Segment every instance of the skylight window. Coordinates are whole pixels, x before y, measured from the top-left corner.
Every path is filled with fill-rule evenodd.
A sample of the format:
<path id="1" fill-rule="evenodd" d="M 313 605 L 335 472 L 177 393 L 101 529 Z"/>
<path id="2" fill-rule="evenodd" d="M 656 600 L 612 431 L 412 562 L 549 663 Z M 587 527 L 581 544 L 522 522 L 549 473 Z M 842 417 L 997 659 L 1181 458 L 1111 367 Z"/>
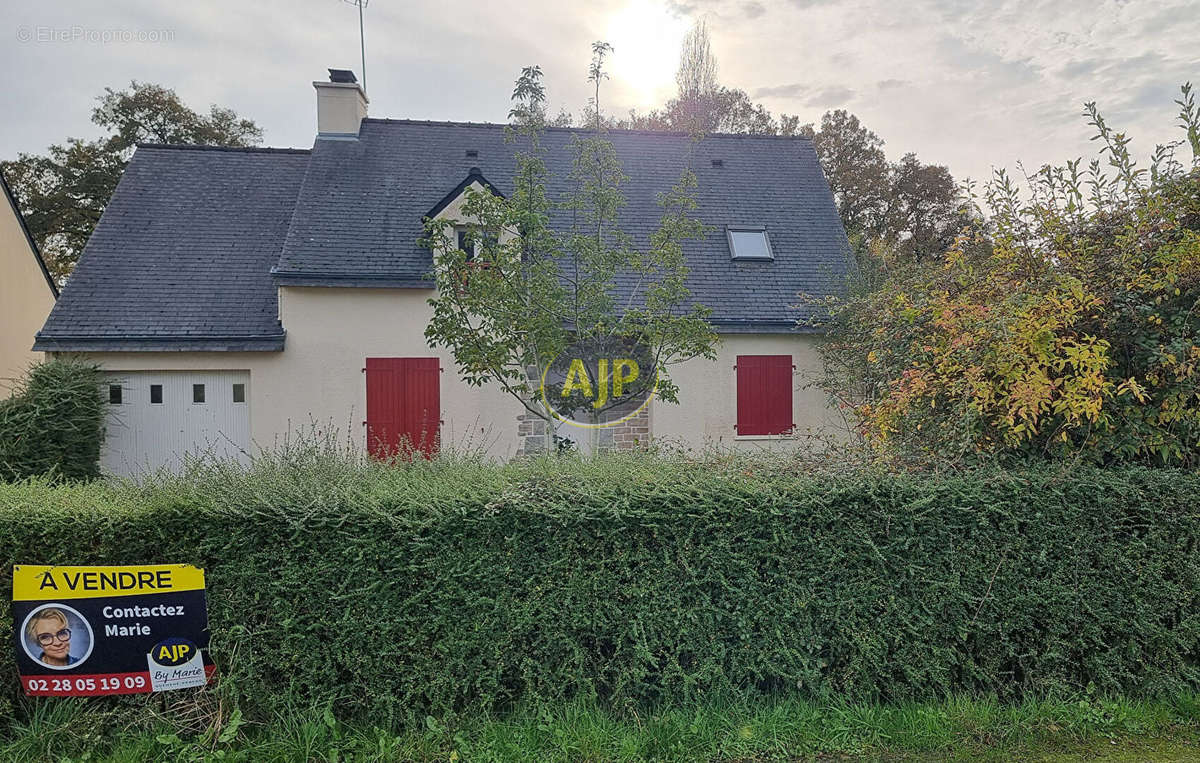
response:
<path id="1" fill-rule="evenodd" d="M 765 227 L 759 226 L 747 226 L 735 227 L 731 226 L 726 228 L 728 241 L 732 260 L 750 260 L 769 261 L 773 260 L 773 254 Z"/>

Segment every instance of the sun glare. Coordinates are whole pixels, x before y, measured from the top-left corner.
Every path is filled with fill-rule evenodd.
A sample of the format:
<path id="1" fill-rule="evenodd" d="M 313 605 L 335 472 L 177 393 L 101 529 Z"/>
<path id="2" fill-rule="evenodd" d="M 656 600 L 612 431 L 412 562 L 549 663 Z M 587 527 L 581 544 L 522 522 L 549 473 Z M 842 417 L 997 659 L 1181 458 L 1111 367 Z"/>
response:
<path id="1" fill-rule="evenodd" d="M 605 39 L 615 48 L 611 63 L 612 78 L 627 88 L 641 109 L 660 105 L 675 93 L 674 75 L 677 67 L 680 46 L 689 28 L 687 20 L 672 15 L 661 2 L 650 0 L 631 0 L 610 19 Z"/>

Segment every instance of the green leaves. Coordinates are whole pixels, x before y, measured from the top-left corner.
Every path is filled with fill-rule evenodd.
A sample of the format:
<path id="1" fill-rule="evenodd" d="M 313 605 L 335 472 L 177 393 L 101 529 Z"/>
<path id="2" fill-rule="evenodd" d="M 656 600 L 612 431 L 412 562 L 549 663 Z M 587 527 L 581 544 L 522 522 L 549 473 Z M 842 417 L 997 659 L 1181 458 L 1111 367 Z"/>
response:
<path id="1" fill-rule="evenodd" d="M 206 569 L 212 649 L 221 681 L 214 693 L 179 694 L 180 709 L 218 701 L 232 714 L 219 733 L 226 740 L 295 707 L 314 708 L 306 734 L 334 746 L 333 721 L 401 722 L 442 737 L 454 733 L 454 716 L 587 700 L 634 711 L 719 697 L 753 699 L 783 691 L 886 701 L 988 692 L 1006 698 L 1086 691 L 1143 696 L 1199 687 L 1200 535 L 1200 475 L 1189 471 L 1081 467 L 969 472 L 954 476 L 811 472 L 807 465 L 789 460 L 613 458 L 539 460 L 499 467 L 467 462 L 432 462 L 396 467 L 290 455 L 245 471 L 232 467 L 139 485 L 107 483 L 53 487 L 41 479 L 0 487 L 0 564 L 165 561 L 194 563 Z M 20 693 L 12 650 L 0 652 L 0 704 Z M 12 641 L 12 616 L 0 610 L 0 639 Z M 141 714 L 145 704 L 107 704 Z"/>
<path id="2" fill-rule="evenodd" d="M 74 480 L 92 479 L 99 476 L 99 457 L 105 408 L 101 393 L 102 375 L 98 366 L 70 360 L 53 360 L 32 366 L 7 400 L 0 400 L 0 481 L 10 481 L 38 475 Z"/>
<path id="3" fill-rule="evenodd" d="M 522 68 L 521 74 L 516 81 L 511 98 L 514 104 L 509 113 L 509 119 L 519 124 L 529 125 L 543 122 L 545 117 L 544 109 L 545 91 L 542 81 L 542 72 L 540 66 L 528 66 Z"/>
<path id="4" fill-rule="evenodd" d="M 600 133 L 576 135 L 569 146 L 574 156 L 567 184 L 570 190 L 559 198 L 550 198 L 541 135 L 544 124 L 544 92 L 538 67 L 525 67 L 515 86 L 508 139 L 518 150 L 512 196 L 505 198 L 469 187 L 454 219 L 428 220 L 422 244 L 432 250 L 437 294 L 429 301 L 434 313 L 424 335 L 431 344 L 450 348 L 463 378 L 472 385 L 497 384 L 543 421 L 552 421 L 552 415 L 536 398 L 538 383 L 549 364 L 575 340 L 615 347 L 621 339 L 650 348 L 664 382 L 658 396 L 669 402 L 677 399 L 667 368 L 695 357 L 712 357 L 717 337 L 707 320 L 710 310 L 690 303 L 684 247 L 688 241 L 704 236 L 705 226 L 690 215 L 696 208 L 694 175 L 688 170 L 672 188 L 658 195 L 664 217 L 642 249 L 618 227 L 619 215 L 626 202 L 622 186 L 627 179 L 611 142 Z M 612 49 L 598 42 L 593 63 L 596 87 L 603 78 L 603 59 Z M 458 232 L 467 228 L 470 252 L 459 249 Z"/>

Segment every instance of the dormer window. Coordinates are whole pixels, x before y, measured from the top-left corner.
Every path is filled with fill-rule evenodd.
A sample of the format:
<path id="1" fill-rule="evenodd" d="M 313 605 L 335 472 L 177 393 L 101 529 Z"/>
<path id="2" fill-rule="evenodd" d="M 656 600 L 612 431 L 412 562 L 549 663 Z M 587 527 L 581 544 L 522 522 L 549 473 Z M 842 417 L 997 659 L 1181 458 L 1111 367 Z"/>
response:
<path id="1" fill-rule="evenodd" d="M 475 243 L 471 231 L 467 228 L 460 227 L 456 228 L 457 248 L 467 254 L 468 261 L 473 258 L 475 251 Z"/>
<path id="2" fill-rule="evenodd" d="M 773 254 L 765 227 L 761 226 L 730 226 L 726 228 L 728 242 L 732 260 L 768 261 L 773 261 Z"/>
<path id="3" fill-rule="evenodd" d="M 493 232 L 476 227 L 464 226 L 455 226 L 457 248 L 466 254 L 466 262 L 473 262 L 477 254 L 486 246 L 495 246 L 498 237 Z"/>
<path id="4" fill-rule="evenodd" d="M 459 276 L 461 280 L 461 287 L 466 288 L 472 272 L 491 271 L 493 264 L 492 258 L 496 256 L 495 247 L 498 242 L 498 236 L 490 230 L 475 226 L 461 226 L 454 227 L 457 248 L 465 254 L 465 261 Z M 483 256 L 483 251 L 485 247 L 493 248 L 490 257 Z"/>

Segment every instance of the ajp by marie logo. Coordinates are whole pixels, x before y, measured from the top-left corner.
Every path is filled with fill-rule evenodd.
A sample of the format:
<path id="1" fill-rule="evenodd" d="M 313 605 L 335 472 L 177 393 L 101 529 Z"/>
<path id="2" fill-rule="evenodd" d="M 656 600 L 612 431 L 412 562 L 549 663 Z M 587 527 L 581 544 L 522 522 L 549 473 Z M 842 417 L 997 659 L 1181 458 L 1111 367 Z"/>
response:
<path id="1" fill-rule="evenodd" d="M 147 657 L 147 663 L 152 691 L 159 691 L 201 686 L 207 682 L 207 675 L 199 647 L 193 642 L 185 638 L 177 637 L 170 637 L 154 645 Z"/>
<path id="2" fill-rule="evenodd" d="M 559 355 L 544 371 L 540 387 L 542 402 L 553 416 L 572 425 L 588 428 L 604 428 L 614 426 L 639 413 L 652 400 L 657 384 L 657 366 L 648 346 L 617 338 L 577 341 Z"/>

